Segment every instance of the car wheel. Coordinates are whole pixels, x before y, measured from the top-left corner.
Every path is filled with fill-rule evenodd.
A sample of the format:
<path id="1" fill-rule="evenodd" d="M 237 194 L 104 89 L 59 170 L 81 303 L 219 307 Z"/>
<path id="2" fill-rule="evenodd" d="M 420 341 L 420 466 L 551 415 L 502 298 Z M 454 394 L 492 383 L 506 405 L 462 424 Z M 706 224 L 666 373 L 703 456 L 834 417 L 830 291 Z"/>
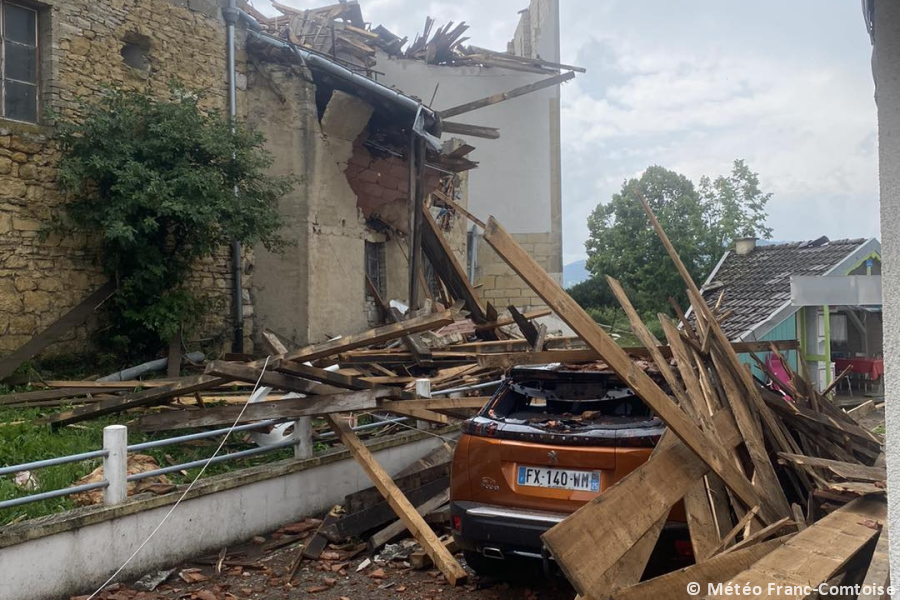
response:
<path id="1" fill-rule="evenodd" d="M 462 551 L 466 564 L 470 567 L 477 573 L 481 575 L 500 575 L 508 568 L 507 561 L 502 559 L 489 558 L 480 553 L 473 551 Z"/>

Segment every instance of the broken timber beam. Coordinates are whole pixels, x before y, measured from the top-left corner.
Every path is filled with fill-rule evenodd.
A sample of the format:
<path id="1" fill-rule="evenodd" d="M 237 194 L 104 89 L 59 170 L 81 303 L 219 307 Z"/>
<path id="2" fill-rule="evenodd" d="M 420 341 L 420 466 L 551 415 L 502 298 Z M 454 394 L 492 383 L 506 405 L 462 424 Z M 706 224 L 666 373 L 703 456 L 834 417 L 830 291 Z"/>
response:
<path id="1" fill-rule="evenodd" d="M 886 517 L 886 502 L 876 498 L 859 498 L 832 512 L 794 536 L 782 546 L 771 552 L 731 579 L 741 583 L 741 588 L 758 586 L 764 591 L 758 598 L 793 598 L 800 600 L 808 597 L 807 588 L 815 589 L 841 570 L 843 566 L 879 532 L 878 525 L 884 522 Z M 730 594 L 726 592 L 705 597 L 714 599 L 748 598 L 739 592 Z M 774 582 L 793 591 L 768 594 L 769 584 Z M 807 557 L 801 561 L 797 557 Z"/>
<path id="2" fill-rule="evenodd" d="M 498 352 L 480 353 L 477 357 L 480 366 L 487 368 L 505 368 L 522 364 L 540 364 L 554 362 L 566 363 L 589 362 L 603 359 L 599 353 L 592 349 L 562 349 L 560 350 L 547 350 L 540 352 Z M 769 342 L 739 342 L 731 344 L 736 353 L 749 353 L 767 351 L 769 347 Z M 621 348 L 629 355 L 644 358 L 649 358 L 650 354 L 646 347 L 625 347 Z M 800 344 L 796 341 L 774 342 L 780 350 L 797 350 Z M 664 357 L 668 358 L 672 356 L 670 346 L 659 346 L 658 350 Z M 507 325 L 503 319 L 499 319 L 496 326 Z M 519 345 L 524 346 L 526 342 L 520 341 Z M 525 313 L 526 317 L 534 313 Z"/>
<path id="3" fill-rule="evenodd" d="M 669 431 L 661 439 L 649 460 L 603 493 L 541 536 L 570 582 L 580 594 L 584 595 L 609 583 L 608 571 L 613 567 L 648 535 L 659 536 L 660 520 L 664 521 L 670 510 L 710 469 L 703 462 Z M 713 419 L 726 447 L 731 449 L 741 442 L 739 435 L 727 412 L 722 409 Z M 616 528 L 616 535 L 609 535 L 611 522 L 619 523 Z M 622 514 L 629 516 L 623 521 Z"/>
<path id="4" fill-rule="evenodd" d="M 706 331 L 703 347 L 707 349 L 711 339 L 715 340 L 724 361 L 744 388 L 743 392 L 736 386 L 728 397 L 756 469 L 755 475 L 760 487 L 766 493 L 761 512 L 764 521 L 770 523 L 777 519 L 772 517 L 792 516 L 792 511 L 766 452 L 762 429 L 745 397 L 749 396 L 753 407 L 781 451 L 790 451 L 797 448 L 783 432 L 780 424 L 765 404 L 750 372 L 744 368 L 712 311 L 706 303 L 691 276 L 645 198 L 641 197 L 641 204 L 660 240 L 686 285 L 689 297 L 698 317 L 698 326 L 705 323 Z M 717 371 L 727 375 L 726 368 L 717 364 Z M 748 508 L 756 505 L 749 502 Z M 716 352 L 712 356 L 715 363 Z"/>
<path id="5" fill-rule="evenodd" d="M 575 77 L 575 73 L 570 71 L 565 73 L 546 78 L 530 84 L 499 93 L 477 100 L 440 111 L 439 115 L 441 119 L 448 118 L 489 106 L 533 92 L 560 84 Z"/>
<path id="6" fill-rule="evenodd" d="M 195 410 L 165 411 L 161 413 L 145 415 L 137 419 L 137 428 L 142 431 L 149 432 L 184 429 L 233 424 L 240 417 L 239 424 L 260 420 L 275 419 L 289 419 L 333 413 L 376 409 L 378 399 L 396 395 L 396 391 L 389 388 L 376 388 L 371 390 L 356 391 L 302 398 L 293 398 L 252 403 L 245 406 L 241 405 L 214 407 Z"/>
<path id="7" fill-rule="evenodd" d="M 422 249 L 440 278 L 447 286 L 454 298 L 463 300 L 472 320 L 477 324 L 487 322 L 485 310 L 479 301 L 475 290 L 472 286 L 465 271 L 456 259 L 453 252 L 428 209 L 423 206 L 422 215 Z"/>
<path id="8" fill-rule="evenodd" d="M 455 122 L 442 121 L 442 131 L 445 133 L 453 133 L 489 139 L 497 139 L 500 137 L 499 130 L 495 128 Z"/>
<path id="9" fill-rule="evenodd" d="M 466 579 L 466 572 L 449 552 L 414 507 L 400 490 L 368 449 L 350 428 L 346 422 L 329 415 L 325 417 L 332 429 L 344 445 L 350 452 L 406 526 L 411 533 L 431 558 L 436 566 L 444 575 L 450 584 L 454 586 Z"/>
<path id="10" fill-rule="evenodd" d="M 13 352 L 0 360 L 0 380 L 4 379 L 10 375 L 24 362 L 37 354 L 72 328 L 80 324 L 104 302 L 115 293 L 115 285 L 111 282 L 104 285 L 67 312 L 49 326 Z"/>
<path id="11" fill-rule="evenodd" d="M 523 280 L 527 282 L 555 313 L 561 318 L 591 347 L 596 350 L 616 373 L 669 427 L 692 451 L 714 471 L 745 505 L 751 507 L 760 504 L 759 496 L 745 475 L 739 471 L 724 448 L 704 433 L 699 428 L 646 373 L 636 368 L 632 360 L 616 343 L 561 287 L 558 283 L 543 270 L 499 224 L 492 216 L 483 237 Z M 762 516 L 765 522 L 776 521 L 778 516 L 766 510 Z"/>
<path id="12" fill-rule="evenodd" d="M 228 380 L 213 376 L 205 375 L 184 378 L 178 382 L 164 386 L 145 390 L 119 398 L 111 399 L 51 415 L 37 422 L 57 426 L 64 425 L 119 412 L 134 408 L 159 404 L 175 396 L 185 395 L 215 387 Z"/>
<path id="13" fill-rule="evenodd" d="M 702 563 L 668 573 L 627 588 L 611 595 L 612 600 L 689 600 L 694 597 L 685 590 L 690 582 L 699 585 L 699 596 L 704 596 L 709 584 L 725 583 L 736 575 L 784 544 L 785 540 L 780 538 L 752 546 L 743 550 L 714 557 Z M 602 596 L 587 596 L 592 600 Z"/>
<path id="14" fill-rule="evenodd" d="M 245 364 L 217 360 L 209 363 L 205 370 L 206 374 L 222 377 L 230 381 L 233 380 L 246 382 L 255 384 L 258 380 L 261 385 L 285 391 L 307 394 L 333 394 L 343 392 L 345 388 L 318 383 L 305 379 L 269 370 L 265 371 Z"/>
<path id="15" fill-rule="evenodd" d="M 343 337 L 319 344 L 311 345 L 288 353 L 281 358 L 286 361 L 306 362 L 334 355 L 365 346 L 386 342 L 419 332 L 439 329 L 454 322 L 454 317 L 458 311 L 448 309 L 440 312 L 418 317 L 368 330 L 358 334 Z"/>

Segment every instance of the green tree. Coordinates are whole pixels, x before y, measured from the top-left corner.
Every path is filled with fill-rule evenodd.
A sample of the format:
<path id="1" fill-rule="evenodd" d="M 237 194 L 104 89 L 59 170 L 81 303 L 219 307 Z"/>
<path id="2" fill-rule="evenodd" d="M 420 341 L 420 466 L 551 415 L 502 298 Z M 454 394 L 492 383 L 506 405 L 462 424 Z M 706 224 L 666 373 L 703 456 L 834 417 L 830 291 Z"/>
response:
<path id="1" fill-rule="evenodd" d="M 266 175 L 273 158 L 263 150 L 264 137 L 218 111 L 201 109 L 201 95 L 173 87 L 169 98 L 158 99 L 145 92 L 109 88 L 96 103 L 81 102 L 76 117 L 60 121 L 58 130 L 62 153 L 57 184 L 68 196 L 66 227 L 91 233 L 100 241 L 100 261 L 107 276 L 117 284 L 117 292 L 108 306 L 109 325 L 101 338 L 110 349 L 133 355 L 155 352 L 181 329 L 195 325 L 213 305 L 208 295 L 191 291 L 185 283 L 192 266 L 234 239 L 278 251 L 286 242 L 277 232 L 281 222 L 276 203 L 294 184 L 293 179 Z"/>
<path id="2" fill-rule="evenodd" d="M 622 283 L 639 312 L 652 314 L 667 310 L 670 295 L 683 306 L 687 305 L 685 286 L 643 211 L 640 200 L 647 200 L 695 281 L 702 282 L 724 252 L 738 238 L 750 235 L 769 238 L 773 230 L 766 226 L 766 206 L 773 194 L 760 191 L 758 175 L 749 168 L 743 160 L 735 160 L 730 176 L 702 177 L 698 188 L 684 176 L 659 166 L 651 166 L 638 178 L 625 181 L 620 192 L 614 194 L 609 203 L 599 205 L 588 219 L 589 235 L 586 245 L 588 256 L 587 266 L 593 276 L 576 290 L 584 306 L 595 308 L 615 303 L 604 301 L 610 296 L 603 276 L 610 275 Z"/>
<path id="3" fill-rule="evenodd" d="M 701 178 L 698 187 L 708 229 L 708 245 L 715 254 L 712 260 L 717 260 L 719 255 L 731 246 L 736 238 L 753 236 L 768 239 L 772 237 L 772 229 L 765 225 L 767 215 L 766 206 L 772 197 L 772 193 L 764 193 L 760 190 L 758 174 L 753 172 L 741 158 L 733 162 L 732 173 L 728 176 L 720 176 L 713 180 L 706 176 Z"/>
<path id="4" fill-rule="evenodd" d="M 594 276 L 602 279 L 606 274 L 614 277 L 622 283 L 639 312 L 663 310 L 667 303 L 667 296 L 672 295 L 681 301 L 685 300 L 684 288 L 678 273 L 649 223 L 640 203 L 641 197 L 646 199 L 662 224 L 692 276 L 698 279 L 708 261 L 704 249 L 707 227 L 704 219 L 703 206 L 693 183 L 684 176 L 659 166 L 651 166 L 639 178 L 626 181 L 619 193 L 614 194 L 609 203 L 598 205 L 588 219 L 589 235 L 586 245 L 588 256 L 587 266 Z"/>

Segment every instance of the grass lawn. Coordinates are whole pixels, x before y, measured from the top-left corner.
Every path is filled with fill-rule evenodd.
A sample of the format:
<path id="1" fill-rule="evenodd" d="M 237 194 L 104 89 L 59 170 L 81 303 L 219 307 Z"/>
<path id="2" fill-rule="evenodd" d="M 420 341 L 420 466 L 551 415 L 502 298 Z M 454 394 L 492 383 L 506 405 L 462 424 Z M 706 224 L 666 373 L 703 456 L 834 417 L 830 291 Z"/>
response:
<path id="1" fill-rule="evenodd" d="M 0 409 L 0 465 L 11 465 L 102 449 L 102 429 L 107 425 L 119 423 L 125 424 L 132 416 L 116 415 L 89 420 L 53 431 L 46 425 L 38 425 L 34 422 L 41 416 L 69 408 L 61 407 L 57 409 Z M 102 464 L 101 458 L 40 469 L 31 472 L 38 482 L 38 490 L 20 490 L 13 482 L 13 475 L 0 476 L 0 501 L 70 486 Z M 161 466 L 209 458 L 222 438 L 217 437 L 148 450 L 143 453 L 153 456 Z M 26 518 L 32 518 L 68 510 L 76 506 L 69 497 L 60 497 L 0 510 L 0 526 Z M 293 456 L 292 449 L 288 448 L 253 457 L 211 465 L 203 477 L 284 459 Z M 128 439 L 130 444 L 172 437 L 194 431 L 171 431 L 148 435 L 130 429 Z M 245 431 L 232 435 L 220 454 L 257 447 L 246 436 Z M 177 472 L 166 476 L 175 484 L 192 480 L 200 470 L 196 468 L 187 471 L 187 476 Z"/>

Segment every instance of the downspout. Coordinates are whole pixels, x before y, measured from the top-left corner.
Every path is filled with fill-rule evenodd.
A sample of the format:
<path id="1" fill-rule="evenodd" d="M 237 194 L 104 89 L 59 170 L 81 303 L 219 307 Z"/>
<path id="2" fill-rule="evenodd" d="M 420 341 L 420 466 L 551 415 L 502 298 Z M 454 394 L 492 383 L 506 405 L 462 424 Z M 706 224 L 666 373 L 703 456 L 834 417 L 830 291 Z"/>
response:
<path id="1" fill-rule="evenodd" d="M 228 103 L 229 115 L 232 121 L 232 132 L 234 132 L 234 123 L 237 115 L 236 96 L 235 34 L 235 26 L 240 14 L 236 6 L 235 0 L 228 0 L 228 5 L 221 10 L 226 24 L 226 57 L 228 77 Z M 233 240 L 231 247 L 233 286 L 233 297 L 232 304 L 234 324 L 234 337 L 231 351 L 242 354 L 244 337 L 243 316 L 242 277 L 241 269 L 242 255 L 242 248 L 240 240 Z"/>

